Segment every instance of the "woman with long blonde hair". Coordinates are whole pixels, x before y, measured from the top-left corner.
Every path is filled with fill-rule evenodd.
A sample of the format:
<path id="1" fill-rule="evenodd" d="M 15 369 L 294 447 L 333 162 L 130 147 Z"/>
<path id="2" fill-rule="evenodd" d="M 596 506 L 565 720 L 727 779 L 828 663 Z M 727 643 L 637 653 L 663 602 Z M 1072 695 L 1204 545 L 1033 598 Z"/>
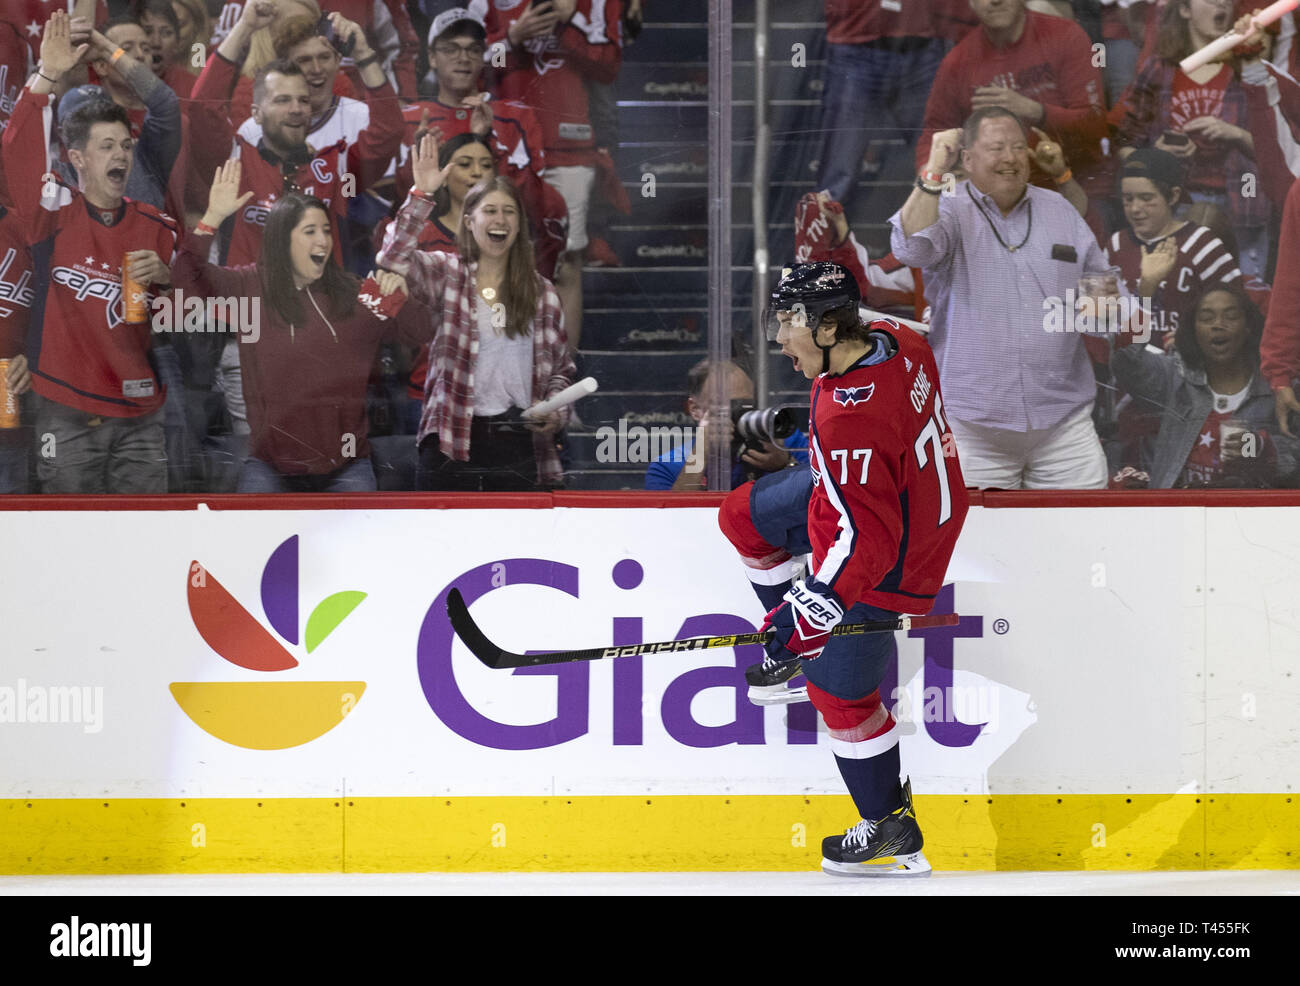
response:
<path id="1" fill-rule="evenodd" d="M 380 266 L 405 275 L 412 299 L 426 303 L 439 322 L 431 348 L 424 409 L 417 438 L 421 459 L 416 481 L 421 489 L 501 491 L 546 488 L 560 485 L 563 477 L 554 435 L 568 422 L 568 407 L 536 419 L 521 419 L 521 411 L 569 386 L 577 372 L 568 349 L 562 309 L 554 285 L 536 272 L 525 210 L 514 184 L 495 174 L 476 185 L 465 198 L 457 234 L 458 253 L 417 251 L 417 240 L 435 206 L 435 195 L 449 177 L 453 162 L 440 168 L 438 140 L 428 134 L 413 149 L 413 188 L 386 237 L 378 259 Z"/>

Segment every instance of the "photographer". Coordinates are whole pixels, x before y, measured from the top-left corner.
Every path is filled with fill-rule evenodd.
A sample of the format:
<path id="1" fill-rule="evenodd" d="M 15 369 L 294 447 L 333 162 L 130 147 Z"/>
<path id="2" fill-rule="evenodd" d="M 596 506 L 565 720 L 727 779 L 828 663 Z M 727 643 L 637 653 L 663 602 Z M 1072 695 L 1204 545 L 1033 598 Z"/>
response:
<path id="1" fill-rule="evenodd" d="M 707 415 L 706 394 L 713 366 L 707 358 L 694 366 L 688 375 L 688 411 L 696 422 L 695 439 L 657 459 L 647 469 L 645 484 L 646 490 L 696 491 L 709 489 L 704 466 L 708 458 L 710 427 Z M 760 475 L 807 463 L 807 436 L 797 429 L 785 439 L 782 446 L 767 441 L 761 449 L 734 439 L 732 421 L 725 421 L 723 427 L 724 439 L 733 443 L 732 489 Z M 730 401 L 752 404 L 754 397 L 753 381 L 736 363 L 728 362 L 722 366 L 729 372 L 728 391 Z"/>

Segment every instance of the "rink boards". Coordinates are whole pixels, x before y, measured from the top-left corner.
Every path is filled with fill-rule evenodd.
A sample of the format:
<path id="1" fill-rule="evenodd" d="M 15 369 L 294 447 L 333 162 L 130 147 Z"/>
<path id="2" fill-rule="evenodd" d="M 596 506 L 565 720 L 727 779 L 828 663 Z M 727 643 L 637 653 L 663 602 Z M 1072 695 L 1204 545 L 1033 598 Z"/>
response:
<path id="1" fill-rule="evenodd" d="M 505 672 L 482 668 L 452 635 L 444 617 L 446 591 L 459 587 L 484 631 L 509 650 L 572 649 L 752 630 L 763 615 L 716 523 L 716 499 L 572 495 L 499 499 L 502 509 L 450 509 L 455 501 L 410 497 L 258 501 L 164 498 L 110 504 L 32 500 L 0 512 L 5 558 L 0 666 L 0 873 L 35 873 L 802 869 L 815 867 L 820 839 L 856 820 L 810 705 L 761 710 L 746 702 L 740 669 L 762 656 L 741 648 Z M 937 610 L 959 612 L 959 626 L 899 635 L 899 661 L 882 690 L 903 730 L 901 749 L 933 865 L 947 869 L 1295 868 L 1300 628 L 1300 512 L 1284 494 L 1112 496 L 987 495 L 971 512 Z"/>

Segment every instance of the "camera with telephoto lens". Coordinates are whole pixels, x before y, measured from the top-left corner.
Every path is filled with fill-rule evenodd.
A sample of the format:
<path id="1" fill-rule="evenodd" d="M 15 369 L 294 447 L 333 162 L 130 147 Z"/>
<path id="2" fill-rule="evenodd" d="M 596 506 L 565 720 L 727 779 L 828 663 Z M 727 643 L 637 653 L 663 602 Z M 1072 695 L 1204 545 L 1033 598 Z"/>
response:
<path id="1" fill-rule="evenodd" d="M 733 457 L 738 457 L 744 449 L 764 452 L 766 443 L 780 445 L 796 431 L 796 418 L 793 410 L 787 406 L 757 409 L 752 402 L 731 401 L 731 417 L 733 424 Z"/>

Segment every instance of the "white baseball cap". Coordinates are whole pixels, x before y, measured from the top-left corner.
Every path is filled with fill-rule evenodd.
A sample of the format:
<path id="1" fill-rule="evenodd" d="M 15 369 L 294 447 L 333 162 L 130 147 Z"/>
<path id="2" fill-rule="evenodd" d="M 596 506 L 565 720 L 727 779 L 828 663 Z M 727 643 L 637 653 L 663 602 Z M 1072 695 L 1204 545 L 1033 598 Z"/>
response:
<path id="1" fill-rule="evenodd" d="M 486 39 L 486 29 L 483 20 L 468 9 L 463 7 L 453 7 L 434 17 L 427 42 L 431 45 L 445 33 L 462 22 L 469 22 L 472 26 L 468 32 L 477 36 L 481 42 Z"/>

